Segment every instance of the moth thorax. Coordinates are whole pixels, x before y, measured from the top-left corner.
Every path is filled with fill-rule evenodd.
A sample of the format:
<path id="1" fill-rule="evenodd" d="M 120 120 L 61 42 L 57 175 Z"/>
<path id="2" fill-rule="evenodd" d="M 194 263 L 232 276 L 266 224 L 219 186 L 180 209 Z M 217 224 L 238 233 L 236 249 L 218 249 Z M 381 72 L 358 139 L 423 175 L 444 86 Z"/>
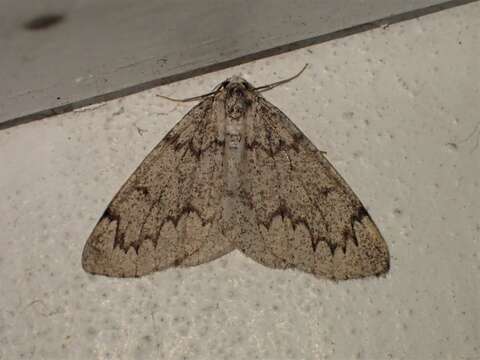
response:
<path id="1" fill-rule="evenodd" d="M 226 113 L 228 117 L 233 119 L 237 119 L 243 116 L 246 112 L 250 106 L 251 102 L 247 97 L 244 90 L 240 88 L 234 88 L 231 95 L 226 97 L 225 107 Z"/>

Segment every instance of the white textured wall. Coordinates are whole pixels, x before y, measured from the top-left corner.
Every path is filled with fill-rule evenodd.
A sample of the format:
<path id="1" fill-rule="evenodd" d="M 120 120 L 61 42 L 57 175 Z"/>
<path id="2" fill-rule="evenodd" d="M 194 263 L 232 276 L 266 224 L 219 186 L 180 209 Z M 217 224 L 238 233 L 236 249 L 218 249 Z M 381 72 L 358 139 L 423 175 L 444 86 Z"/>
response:
<path id="1" fill-rule="evenodd" d="M 371 359 L 480 359 L 480 97 L 480 37 L 480 2 L 429 16 L 181 82 L 0 132 L 0 359 L 256 359 Z M 312 66 L 297 80 L 267 93 L 266 97 L 283 110 L 329 158 L 366 205 L 390 246 L 393 267 L 386 277 L 335 283 L 294 271 L 269 270 L 236 253 L 194 269 L 170 270 L 135 280 L 98 277 L 85 274 L 80 265 L 81 250 L 89 234 L 108 202 L 142 159 L 191 106 L 161 100 L 156 94 L 184 97 L 205 93 L 231 74 L 240 74 L 257 85 L 290 76 L 307 62 Z"/>

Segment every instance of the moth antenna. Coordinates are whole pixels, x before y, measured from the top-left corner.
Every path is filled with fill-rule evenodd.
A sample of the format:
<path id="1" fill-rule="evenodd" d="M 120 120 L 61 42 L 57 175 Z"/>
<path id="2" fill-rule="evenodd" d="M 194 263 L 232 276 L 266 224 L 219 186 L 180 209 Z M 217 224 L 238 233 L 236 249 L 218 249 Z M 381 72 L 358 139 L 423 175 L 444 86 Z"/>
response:
<path id="1" fill-rule="evenodd" d="M 202 100 L 212 95 L 216 94 L 219 90 L 224 84 L 226 82 L 223 82 L 219 84 L 210 92 L 202 95 L 184 99 L 179 99 L 171 98 L 166 96 L 160 95 L 157 94 L 157 97 L 163 98 L 171 101 L 178 102 L 186 102 L 197 101 Z"/>
<path id="2" fill-rule="evenodd" d="M 205 98 L 215 94 L 218 90 L 218 89 L 215 90 L 206 94 L 201 95 L 189 98 L 182 99 L 178 99 L 165 96 L 157 94 L 156 96 L 164 99 L 176 102 L 180 102 L 182 103 L 186 102 L 199 101 L 205 99 Z"/>
<path id="3" fill-rule="evenodd" d="M 254 89 L 255 90 L 261 92 L 269 91 L 270 90 L 280 85 L 284 84 L 293 80 L 300 76 L 306 69 L 309 65 L 308 62 L 297 74 L 289 78 L 285 79 L 279 81 L 274 83 L 261 86 Z"/>

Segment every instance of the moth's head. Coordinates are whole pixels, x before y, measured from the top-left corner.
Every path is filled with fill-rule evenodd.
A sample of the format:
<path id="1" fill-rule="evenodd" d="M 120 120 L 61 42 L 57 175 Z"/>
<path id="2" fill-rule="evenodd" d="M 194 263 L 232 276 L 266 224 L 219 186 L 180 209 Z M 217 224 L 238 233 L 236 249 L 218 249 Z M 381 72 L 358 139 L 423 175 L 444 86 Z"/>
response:
<path id="1" fill-rule="evenodd" d="M 252 91 L 256 88 L 255 87 L 247 81 L 241 77 L 237 76 L 234 76 L 227 79 L 223 82 L 221 87 L 225 89 L 230 93 L 240 91 L 246 91 L 244 90 Z"/>

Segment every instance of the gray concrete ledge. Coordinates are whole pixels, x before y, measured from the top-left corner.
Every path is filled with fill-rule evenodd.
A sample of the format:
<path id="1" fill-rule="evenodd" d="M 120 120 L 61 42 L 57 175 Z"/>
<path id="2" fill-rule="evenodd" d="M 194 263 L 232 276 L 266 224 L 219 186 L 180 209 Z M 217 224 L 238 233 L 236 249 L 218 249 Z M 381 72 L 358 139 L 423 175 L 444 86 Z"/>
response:
<path id="1" fill-rule="evenodd" d="M 472 0 L 439 1 L 435 0 L 370 0 L 359 3 L 348 1 L 306 1 L 266 0 L 254 2 L 210 0 L 199 3 L 186 0 L 157 2 L 146 0 L 137 2 L 134 7 L 126 0 L 112 0 L 100 2 L 90 0 L 80 3 L 73 1 L 49 1 L 36 4 L 11 0 L 0 1 L 0 8 L 9 9 L 0 13 L 0 37 L 3 55 L 0 59 L 0 129 L 63 112 L 101 101 L 111 99 L 200 74 L 306 46 L 471 2 Z"/>

